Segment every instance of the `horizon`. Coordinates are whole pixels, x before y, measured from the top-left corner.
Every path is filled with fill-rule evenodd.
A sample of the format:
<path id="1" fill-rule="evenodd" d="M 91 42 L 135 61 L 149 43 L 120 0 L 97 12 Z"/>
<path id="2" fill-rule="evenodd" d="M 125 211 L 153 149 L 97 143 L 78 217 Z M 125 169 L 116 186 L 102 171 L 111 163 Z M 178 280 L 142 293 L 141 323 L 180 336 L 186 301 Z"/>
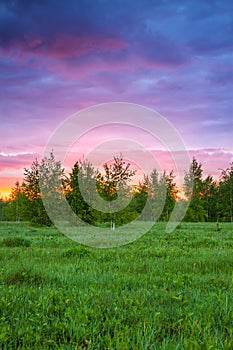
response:
<path id="1" fill-rule="evenodd" d="M 127 158 L 122 154 L 124 162 L 130 162 L 130 167 L 132 170 L 136 170 L 136 172 L 132 179 L 131 184 L 133 186 L 138 186 L 139 182 L 143 180 L 144 176 L 149 175 L 150 177 L 150 170 L 146 173 L 141 169 L 139 165 Z M 17 181 L 21 186 L 23 179 L 23 175 L 20 179 L 19 177 L 14 178 L 14 182 L 12 182 L 12 178 L 6 180 L 7 185 L 9 180 L 11 184 L 12 183 L 11 187 L 1 187 L 2 191 L 0 191 L 0 198 L 4 201 L 8 201 L 12 190 L 15 186 Z M 155 166 L 152 170 L 156 169 L 160 177 L 164 172 L 168 173 L 173 170 L 174 174 L 174 181 L 176 184 L 178 191 L 178 198 L 181 194 L 182 199 L 183 188 L 179 184 L 180 181 L 183 182 L 183 176 L 181 180 L 176 171 L 171 167 L 167 169 L 162 166 L 159 170 Z M 226 168 L 218 168 L 215 174 L 207 173 L 204 168 L 202 163 L 196 158 L 194 153 L 192 158 L 195 157 L 198 163 L 202 165 L 203 175 L 203 180 L 208 176 L 212 176 L 214 180 L 217 184 L 220 179 L 222 170 L 226 170 Z M 72 170 L 74 164 L 78 161 L 82 161 L 84 160 L 89 162 L 90 159 L 81 157 L 78 157 L 75 161 L 71 162 L 71 160 L 65 163 L 64 170 L 65 168 L 65 175 L 68 176 Z M 98 164 L 89 163 L 97 170 L 103 171 L 103 164 L 99 166 Z M 113 157 L 117 157 L 119 155 L 117 154 L 110 158 L 105 163 L 112 163 Z M 162 164 L 166 164 L 169 163 L 168 154 Z M 38 160 L 40 162 L 42 158 L 36 158 L 32 161 Z M 32 164 L 30 164 L 26 169 L 30 169 Z M 2 183 L 4 184 L 4 179 Z M 56 160 L 56 154 L 55 157 Z M 73 157 L 70 158 L 73 159 Z"/>

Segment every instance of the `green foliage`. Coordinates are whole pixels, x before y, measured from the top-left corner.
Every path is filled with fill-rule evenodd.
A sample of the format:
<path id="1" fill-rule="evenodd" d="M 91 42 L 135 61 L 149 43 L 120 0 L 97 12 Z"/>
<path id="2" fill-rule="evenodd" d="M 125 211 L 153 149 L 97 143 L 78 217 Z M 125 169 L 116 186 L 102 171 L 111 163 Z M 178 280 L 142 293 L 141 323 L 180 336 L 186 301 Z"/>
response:
<path id="1" fill-rule="evenodd" d="M 73 248 L 67 250 L 63 252 L 62 256 L 65 257 L 69 257 L 67 258 L 73 257 L 77 257 L 81 258 L 86 256 L 90 256 L 91 254 L 91 250 L 86 248 L 87 247 L 82 246 L 81 247 Z"/>
<path id="2" fill-rule="evenodd" d="M 31 244 L 32 243 L 28 240 L 21 237 L 7 237 L 9 238 L 4 238 L 0 243 L 1 246 L 10 247 L 29 247 Z"/>
<path id="3" fill-rule="evenodd" d="M 127 184 L 127 183 L 136 172 L 130 169 L 130 164 L 123 161 L 122 154 L 118 157 L 114 157 L 112 164 L 104 164 L 104 172 L 102 173 L 94 168 L 90 162 L 84 160 L 76 162 L 65 183 L 66 187 L 66 197 L 71 207 L 78 217 L 86 222 L 100 227 L 101 225 L 112 226 L 114 221 L 114 225 L 121 225 L 134 219 L 137 214 L 132 204 L 123 209 L 115 213 L 111 213 L 112 202 L 119 197 L 117 191 L 121 190 L 124 194 L 126 199 L 130 194 L 130 189 Z M 94 208 L 104 206 L 109 208 L 109 212 L 105 212 Z M 102 201 L 100 202 L 98 198 Z"/>
<path id="4" fill-rule="evenodd" d="M 175 204 L 177 192 L 178 192 L 174 180 L 175 176 L 172 170 L 170 173 L 164 172 L 160 175 L 157 170 L 154 168 L 150 175 L 151 176 L 145 176 L 142 182 L 139 183 L 138 191 L 135 196 L 136 198 L 136 209 L 139 214 L 143 209 L 147 201 L 146 211 L 142 214 L 142 220 L 146 220 L 155 221 L 157 220 L 166 221 L 168 220 L 173 209 Z"/>
<path id="5" fill-rule="evenodd" d="M 126 164 L 124 160 L 122 155 L 113 158 L 113 163 L 108 164 L 108 163 L 103 164 L 104 171 L 102 174 L 99 170 L 97 173 L 97 187 L 98 191 L 102 198 L 109 202 L 114 201 L 117 197 L 117 192 L 120 190 L 125 190 L 126 194 L 129 190 L 128 183 L 134 175 L 135 175 L 136 171 L 130 169 L 130 163 Z"/>
<path id="6" fill-rule="evenodd" d="M 8 218 L 7 214 L 7 210 L 8 202 L 4 201 L 1 197 L 0 200 L 0 221 L 6 221 Z"/>
<path id="7" fill-rule="evenodd" d="M 15 272 L 16 271 L 12 271 L 4 276 L 4 282 L 7 286 L 20 284 L 20 285 L 24 283 L 31 286 L 37 286 L 41 285 L 44 281 L 42 272 L 34 274 L 29 270 L 27 269 L 23 269 Z"/>
<path id="8" fill-rule="evenodd" d="M 204 203 L 205 217 L 206 215 L 206 221 L 217 221 L 219 216 L 218 213 L 217 205 L 218 197 L 218 187 L 216 182 L 214 181 L 212 176 L 207 176 L 205 180 L 203 182 L 203 190 L 202 199 Z"/>
<path id="9" fill-rule="evenodd" d="M 88 198 L 91 198 L 91 192 L 95 192 L 95 187 L 93 190 L 93 185 L 95 185 L 96 171 L 90 162 L 86 161 L 82 161 L 80 160 L 75 163 L 69 176 L 65 181 L 65 191 L 67 200 L 74 212 L 79 218 L 85 222 L 90 223 L 95 223 L 97 214 L 95 210 L 91 206 L 91 205 L 86 202 L 84 196 L 88 196 Z"/>
<path id="10" fill-rule="evenodd" d="M 10 220 L 20 221 L 19 220 L 29 221 L 33 224 L 38 224 L 47 226 L 51 225 L 51 221 L 46 211 L 42 200 L 41 185 L 43 185 L 44 194 L 48 195 L 52 195 L 54 200 L 59 204 L 59 193 L 60 188 L 59 185 L 61 182 L 64 171 L 61 166 L 61 163 L 56 161 L 52 152 L 49 157 L 44 157 L 40 164 L 37 159 L 32 163 L 31 168 L 25 169 L 23 182 L 21 185 L 17 181 L 11 193 L 10 202 L 6 212 Z"/>
<path id="11" fill-rule="evenodd" d="M 160 216 L 160 220 L 167 221 L 168 221 L 171 213 L 175 205 L 177 193 L 178 191 L 176 185 L 174 181 L 175 176 L 173 171 L 171 171 L 171 172 L 167 174 L 168 173 L 164 172 L 160 180 L 160 192 L 162 188 L 163 189 L 165 190 L 166 194 L 165 202 L 163 208 L 162 212 Z"/>
<path id="12" fill-rule="evenodd" d="M 201 222 L 206 221 L 207 217 L 206 216 L 206 212 L 203 197 L 204 186 L 202 176 L 203 172 L 202 165 L 198 163 L 194 156 L 189 171 L 185 174 L 184 183 L 184 190 L 187 197 L 190 201 L 190 204 L 184 219 L 185 221 L 196 222 Z"/>
<path id="13" fill-rule="evenodd" d="M 85 339 L 89 340 L 88 350 L 119 349 L 117 350 L 140 349 L 208 349 L 231 350 L 233 346 L 232 310 L 233 294 L 232 274 L 233 258 L 232 223 L 221 223 L 221 231 L 217 232 L 215 223 L 182 223 L 175 233 L 165 234 L 165 224 L 159 223 L 148 233 L 134 243 L 114 249 L 93 249 L 79 245 L 65 237 L 52 227 L 35 228 L 19 223 L 3 223 L 0 227 L 0 239 L 2 240 L 15 232 L 20 233 L 22 238 L 29 239 L 32 243 L 30 250 L 0 246 L 0 287 L 1 291 L 0 306 L 0 349 L 75 349 L 85 349 Z"/>
<path id="14" fill-rule="evenodd" d="M 113 162 L 109 164 L 105 163 L 103 166 L 103 173 L 99 171 L 97 173 L 96 182 L 97 186 L 97 190 L 102 199 L 104 199 L 109 209 L 109 213 L 104 215 L 104 221 L 110 221 L 112 228 L 116 224 L 121 225 L 126 223 L 132 221 L 136 213 L 132 211 L 132 205 L 130 208 L 128 207 L 115 213 L 111 213 L 112 206 L 112 202 L 119 198 L 119 190 L 121 193 L 121 203 L 128 199 L 126 198 L 131 195 L 131 190 L 129 186 L 129 183 L 137 171 L 130 169 L 131 163 L 126 163 L 123 159 L 123 155 L 121 154 L 113 158 Z"/>
<path id="15" fill-rule="evenodd" d="M 203 172 L 201 163 L 199 165 L 197 161 L 194 157 L 189 172 L 185 176 L 185 183 L 184 187 L 186 195 L 191 201 L 185 217 L 185 221 L 197 222 L 208 221 L 223 221 L 233 222 L 233 164 L 228 168 L 222 171 L 219 183 L 215 182 L 212 176 L 207 176 L 204 180 L 202 176 Z"/>
<path id="16" fill-rule="evenodd" d="M 21 185 L 17 182 L 12 190 L 10 201 L 6 203 L 0 200 L 0 220 L 28 221 L 35 225 L 53 225 L 44 205 L 52 211 L 61 214 L 59 202 L 64 193 L 71 208 L 77 216 L 72 224 L 80 226 L 86 223 L 101 227 L 112 227 L 124 225 L 136 219 L 143 221 L 168 221 L 178 198 L 178 192 L 173 171 L 160 173 L 154 168 L 149 176 L 144 176 L 137 186 L 130 186 L 131 181 L 136 172 L 130 168 L 131 164 L 124 161 L 122 155 L 113 158 L 111 162 L 104 164 L 102 172 L 94 168 L 92 164 L 86 160 L 79 161 L 75 163 L 69 176 L 65 178 L 61 163 L 55 160 L 55 156 L 52 152 L 49 157 L 44 157 L 40 164 L 36 159 L 29 170 L 25 168 L 24 179 Z M 184 175 L 184 192 L 190 204 L 183 221 L 190 222 L 220 222 L 233 222 L 233 164 L 222 172 L 219 183 L 215 182 L 212 176 L 203 177 L 202 166 L 194 157 L 188 171 Z"/>
<path id="17" fill-rule="evenodd" d="M 222 170 L 219 186 L 218 205 L 217 203 L 218 209 L 218 218 L 223 221 L 233 222 L 233 161 L 230 166 L 230 167 L 225 170 Z"/>

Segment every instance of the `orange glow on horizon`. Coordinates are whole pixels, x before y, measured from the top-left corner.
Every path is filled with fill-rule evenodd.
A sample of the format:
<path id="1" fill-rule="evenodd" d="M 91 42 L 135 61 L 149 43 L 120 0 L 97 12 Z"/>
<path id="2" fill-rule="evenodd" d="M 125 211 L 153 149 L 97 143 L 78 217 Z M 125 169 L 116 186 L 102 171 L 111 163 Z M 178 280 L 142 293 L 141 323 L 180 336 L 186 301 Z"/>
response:
<path id="1" fill-rule="evenodd" d="M 11 192 L 11 188 L 7 187 L 0 187 L 0 199 L 6 200 L 9 199 L 10 194 Z"/>
<path id="2" fill-rule="evenodd" d="M 184 191 L 181 189 L 180 189 L 177 194 L 177 200 L 182 200 L 187 201 L 188 200 L 186 195 Z"/>
<path id="3" fill-rule="evenodd" d="M 22 181 L 23 180 L 15 177 L 10 177 L 12 178 L 0 178 L 0 199 L 1 197 L 4 201 L 5 200 L 9 199 L 9 197 L 11 193 L 12 188 L 14 187 L 16 182 L 19 181 L 20 184 Z"/>

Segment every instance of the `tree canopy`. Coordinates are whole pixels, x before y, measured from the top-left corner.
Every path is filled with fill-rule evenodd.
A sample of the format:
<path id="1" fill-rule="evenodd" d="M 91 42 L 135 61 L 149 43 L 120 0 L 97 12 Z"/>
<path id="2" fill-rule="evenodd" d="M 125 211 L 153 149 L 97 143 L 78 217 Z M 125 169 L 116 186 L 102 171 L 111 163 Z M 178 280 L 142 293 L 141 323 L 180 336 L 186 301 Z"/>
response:
<path id="1" fill-rule="evenodd" d="M 70 173 L 66 175 L 61 163 L 55 159 L 52 151 L 49 157 L 44 157 L 40 162 L 36 159 L 29 168 L 25 169 L 23 183 L 16 182 L 8 202 L 0 201 L 0 220 L 29 221 L 36 224 L 51 225 L 51 221 L 44 207 L 43 198 L 45 196 L 58 204 L 62 195 L 64 195 L 73 211 L 80 219 L 89 224 L 115 227 L 136 219 L 153 221 L 158 220 L 168 221 L 176 201 L 182 201 L 178 195 L 179 191 L 175 182 L 175 175 L 173 171 L 160 173 L 154 168 L 150 175 L 146 176 L 137 183 L 131 183 L 136 171 L 129 162 L 125 162 L 122 154 L 113 157 L 112 161 L 104 164 L 102 170 L 96 168 L 87 160 L 78 160 L 73 166 Z M 190 168 L 184 175 L 184 181 L 183 192 L 190 203 L 184 219 L 186 221 L 233 221 L 233 162 L 227 169 L 222 170 L 219 181 L 214 180 L 210 175 L 204 178 L 202 164 L 193 158 Z"/>

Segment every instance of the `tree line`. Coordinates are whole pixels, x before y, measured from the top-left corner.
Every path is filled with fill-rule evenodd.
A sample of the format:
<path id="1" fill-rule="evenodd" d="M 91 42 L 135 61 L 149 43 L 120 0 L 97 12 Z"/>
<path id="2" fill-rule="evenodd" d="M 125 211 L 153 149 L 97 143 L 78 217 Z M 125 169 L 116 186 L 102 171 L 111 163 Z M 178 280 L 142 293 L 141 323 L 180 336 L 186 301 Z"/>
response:
<path id="1" fill-rule="evenodd" d="M 190 222 L 216 221 L 233 222 L 233 162 L 228 169 L 222 170 L 218 182 L 210 175 L 204 178 L 202 165 L 194 157 L 188 170 L 184 175 L 184 181 L 183 190 L 184 198 L 179 198 L 179 191 L 175 182 L 175 175 L 173 171 L 160 173 L 154 168 L 149 176 L 144 176 L 136 185 L 132 183 L 136 170 L 132 169 L 130 163 L 124 161 L 122 154 L 114 157 L 112 161 L 104 164 L 102 170 L 97 169 L 87 160 L 78 160 L 73 166 L 70 172 L 67 176 L 61 162 L 56 160 L 52 151 L 49 157 L 45 157 L 40 161 L 34 160 L 30 168 L 24 170 L 24 177 L 22 183 L 16 182 L 12 189 L 10 197 L 7 203 L 0 198 L 0 220 L 19 221 L 28 221 L 34 224 L 51 225 L 52 223 L 44 207 L 41 189 L 41 182 L 49 195 L 53 196 L 59 206 L 60 195 L 64 195 L 73 211 L 83 222 L 102 227 L 116 227 L 127 223 L 135 219 L 154 221 L 156 220 L 167 221 L 177 201 L 189 200 L 190 204 L 183 220 Z"/>

